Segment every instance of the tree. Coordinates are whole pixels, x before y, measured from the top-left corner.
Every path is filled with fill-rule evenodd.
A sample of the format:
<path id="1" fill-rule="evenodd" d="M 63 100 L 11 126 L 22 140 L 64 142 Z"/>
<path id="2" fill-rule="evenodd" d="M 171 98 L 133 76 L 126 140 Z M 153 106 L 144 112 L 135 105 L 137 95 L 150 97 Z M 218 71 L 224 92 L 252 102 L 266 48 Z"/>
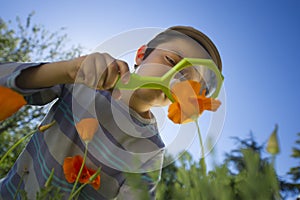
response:
<path id="1" fill-rule="evenodd" d="M 82 47 L 78 45 L 66 49 L 67 39 L 67 35 L 63 33 L 64 27 L 55 32 L 50 32 L 43 25 L 32 24 L 32 19 L 35 12 L 31 12 L 24 23 L 18 16 L 16 19 L 16 28 L 12 28 L 14 24 L 10 21 L 6 22 L 0 18 L 0 62 L 36 62 L 45 61 L 49 62 L 73 58 L 80 55 Z M 44 116 L 47 107 L 33 106 L 24 106 L 21 110 L 11 117 L 0 123 L 0 157 L 19 139 L 37 127 Z M 26 144 L 22 144 L 13 152 L 9 156 L 0 167 L 0 178 L 4 176 L 9 170 Z"/>
<path id="2" fill-rule="evenodd" d="M 237 143 L 237 148 L 232 150 L 228 153 L 225 154 L 225 164 L 227 165 L 230 170 L 232 174 L 237 174 L 244 170 L 246 167 L 246 160 L 244 159 L 244 155 L 243 151 L 247 150 L 248 151 L 253 153 L 253 155 L 256 154 L 259 158 L 259 164 L 262 169 L 264 165 L 268 165 L 269 163 L 267 158 L 262 158 L 262 157 L 261 153 L 264 148 L 264 145 L 259 145 L 255 140 L 252 133 L 251 133 L 249 138 L 243 139 L 241 139 L 237 137 L 233 137 L 233 138 Z"/>
<path id="3" fill-rule="evenodd" d="M 35 12 L 31 12 L 28 16 L 24 25 L 19 17 L 16 18 L 16 22 L 17 24 L 15 29 L 12 28 L 12 23 L 10 20 L 7 24 L 3 19 L 0 18 L 0 62 L 7 62 L 14 61 L 18 62 L 43 61 L 54 61 L 73 58 L 81 53 L 81 46 L 74 47 L 74 46 L 69 49 L 66 49 L 65 46 L 67 42 L 67 34 L 62 34 L 63 28 L 55 32 L 51 32 L 46 29 L 43 25 L 32 24 L 32 18 Z"/>
<path id="4" fill-rule="evenodd" d="M 289 172 L 290 176 L 291 174 L 292 180 L 296 182 L 300 180 L 300 165 L 298 166 L 292 167 Z M 291 156 L 296 159 L 300 159 L 300 139 L 299 139 L 295 141 L 297 142 L 295 143 L 299 146 L 297 147 L 293 147 L 292 151 L 293 151 L 292 155 Z M 300 133 L 298 133 L 299 138 L 300 137 Z M 298 184 L 298 186 L 300 190 L 300 186 Z"/>
<path id="5" fill-rule="evenodd" d="M 286 191 L 287 195 L 296 195 L 300 193 L 300 165 L 292 167 L 291 167 L 288 173 L 288 174 L 291 178 L 292 182 L 290 181 L 281 181 L 281 188 L 285 190 L 283 191 Z M 292 153 L 291 157 L 292 157 L 299 160 L 300 158 L 300 139 L 299 139 L 297 140 L 296 141 L 297 147 L 293 147 L 292 149 Z M 300 137 L 300 133 L 297 133 L 298 137 Z"/>

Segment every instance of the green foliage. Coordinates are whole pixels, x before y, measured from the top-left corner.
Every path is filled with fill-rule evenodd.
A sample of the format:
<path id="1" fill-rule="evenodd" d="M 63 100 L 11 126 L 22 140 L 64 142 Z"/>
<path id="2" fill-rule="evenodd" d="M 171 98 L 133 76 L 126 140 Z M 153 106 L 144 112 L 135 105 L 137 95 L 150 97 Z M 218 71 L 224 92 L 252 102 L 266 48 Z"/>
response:
<path id="1" fill-rule="evenodd" d="M 17 17 L 15 26 L 11 21 L 6 22 L 0 18 L 0 62 L 24 62 L 47 61 L 54 61 L 68 59 L 78 56 L 81 52 L 81 47 L 79 46 L 66 49 L 65 45 L 67 44 L 67 35 L 62 33 L 63 29 L 52 33 L 42 26 L 40 25 L 32 24 L 32 20 L 34 13 L 28 15 L 25 23 L 22 22 L 20 18 Z M 15 143 L 21 138 L 36 128 L 46 113 L 47 107 L 33 106 L 24 106 L 21 110 L 11 117 L 0 123 L 0 157 Z M 27 142 L 25 142 L 14 150 L 0 167 L 0 178 L 6 175 Z"/>
<path id="2" fill-rule="evenodd" d="M 292 167 L 289 172 L 289 173 L 292 177 L 293 181 L 299 181 L 300 179 L 300 166 L 295 166 L 297 167 Z M 298 145 L 297 147 L 293 147 L 292 151 L 292 155 L 290 155 L 294 158 L 299 160 L 300 158 L 300 139 L 298 139 L 296 142 L 297 146 Z M 300 136 L 300 133 L 298 133 L 299 138 Z"/>
<path id="3" fill-rule="evenodd" d="M 177 184 L 181 185 L 181 182 L 178 181 L 178 179 L 177 175 L 178 169 L 174 162 L 170 162 L 168 161 L 173 159 L 172 158 L 171 156 L 165 156 L 164 160 L 165 160 L 166 163 L 171 163 L 166 167 L 162 169 L 162 174 L 160 182 L 158 185 L 157 190 L 157 194 L 156 194 L 158 199 L 164 199 L 162 198 L 168 199 L 172 199 L 172 197 L 175 192 L 176 188 L 172 186 L 175 186 L 173 185 Z"/>
<path id="4" fill-rule="evenodd" d="M 63 199 L 64 195 L 61 193 L 60 188 L 56 187 L 52 185 L 52 180 L 54 173 L 54 169 L 52 169 L 48 179 L 45 184 L 36 194 L 36 200 L 59 200 Z M 21 175 L 21 180 L 18 186 L 17 187 L 17 191 L 14 197 L 14 199 L 17 199 L 18 196 L 20 196 L 22 200 L 28 200 L 28 198 L 27 194 L 25 190 L 20 190 L 20 184 L 21 184 L 24 177 L 25 176 L 26 176 L 28 172 L 24 171 L 22 177 Z"/>
<path id="5" fill-rule="evenodd" d="M 56 61 L 65 59 L 69 59 L 79 55 L 81 52 L 81 46 L 74 47 L 74 46 L 70 49 L 66 49 L 65 45 L 67 41 L 67 34 L 61 34 L 64 29 L 62 27 L 59 31 L 53 32 L 48 31 L 43 25 L 32 24 L 32 18 L 35 12 L 33 12 L 27 16 L 25 24 L 18 16 L 16 19 L 16 28 L 13 28 L 13 24 L 9 21 L 8 23 L 1 19 L 0 20 L 0 62 L 32 62 L 45 60 L 46 61 Z"/>
<path id="6" fill-rule="evenodd" d="M 239 143 L 239 147 L 231 151 L 227 156 L 223 164 L 217 166 L 206 174 L 201 168 L 200 161 L 194 161 L 189 153 L 185 153 L 180 159 L 177 167 L 173 164 L 163 169 L 162 179 L 157 188 L 157 200 L 169 199 L 216 200 L 230 200 L 234 199 L 238 200 L 257 199 L 280 199 L 280 184 L 272 164 L 268 162 L 267 158 L 262 159 L 261 154 L 263 146 L 258 145 L 254 140 L 252 136 L 251 138 L 243 140 L 236 138 Z"/>
<path id="7" fill-rule="evenodd" d="M 52 169 L 51 173 L 43 188 L 41 188 L 41 190 L 37 192 L 36 196 L 36 200 L 58 200 L 63 199 L 64 196 L 62 194 L 60 190 L 60 188 L 58 188 L 52 185 L 52 178 L 54 173 L 54 169 Z"/>
<path id="8" fill-rule="evenodd" d="M 231 173 L 239 173 L 244 170 L 246 166 L 246 162 L 244 158 L 243 151 L 245 149 L 251 149 L 252 153 L 258 154 L 259 158 L 260 158 L 259 163 L 260 168 L 264 167 L 263 166 L 268 164 L 268 158 L 262 158 L 262 157 L 261 153 L 264 148 L 264 146 L 263 145 L 259 145 L 255 140 L 252 133 L 251 135 L 250 133 L 250 137 L 245 139 L 242 139 L 235 137 L 232 138 L 235 140 L 238 145 L 236 149 L 231 150 L 230 153 L 226 153 L 225 156 L 225 162 L 227 166 L 231 169 Z"/>
<path id="9" fill-rule="evenodd" d="M 135 173 L 126 173 L 125 175 L 127 183 L 126 184 L 130 185 L 133 189 L 133 191 L 127 191 L 133 193 L 132 195 L 136 196 L 135 197 L 134 199 L 138 199 L 149 200 L 149 193 L 147 187 L 144 180 L 143 179 L 143 174 Z"/>
<path id="10" fill-rule="evenodd" d="M 59 200 L 63 199 L 63 196 L 59 188 L 55 187 L 51 185 L 52 186 L 45 187 L 43 188 L 37 193 L 36 200 Z"/>
<path id="11" fill-rule="evenodd" d="M 297 166 L 291 167 L 288 173 L 288 174 L 292 181 L 281 180 L 281 187 L 287 194 L 288 195 L 292 195 L 299 194 L 300 192 L 300 167 L 299 165 Z M 299 138 L 296 142 L 297 147 L 293 147 L 292 150 L 292 154 L 291 156 L 299 161 L 300 157 L 300 140 Z M 300 133 L 298 133 L 298 137 L 300 137 Z"/>
<path id="12" fill-rule="evenodd" d="M 21 110 L 11 117 L 1 122 L 0 127 L 0 157 L 2 157 L 8 150 L 11 147 L 20 139 L 29 133 L 36 128 L 44 116 L 44 112 L 42 107 L 26 106 L 20 109 Z M 1 170 L 0 171 L 0 177 L 5 176 L 23 149 L 26 143 L 26 141 L 21 144 L 10 154 L 8 156 L 0 166 Z"/>

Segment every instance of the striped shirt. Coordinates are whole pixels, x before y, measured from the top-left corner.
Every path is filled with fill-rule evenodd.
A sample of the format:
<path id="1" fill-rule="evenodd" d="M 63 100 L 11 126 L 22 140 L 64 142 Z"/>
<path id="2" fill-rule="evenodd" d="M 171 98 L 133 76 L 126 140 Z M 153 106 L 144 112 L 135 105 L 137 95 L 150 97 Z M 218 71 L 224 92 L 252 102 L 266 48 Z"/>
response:
<path id="1" fill-rule="evenodd" d="M 41 124 L 48 124 L 55 120 L 55 124 L 44 132 L 37 131 L 32 137 L 5 178 L 0 180 L 0 199 L 13 199 L 17 191 L 18 184 L 21 190 L 26 190 L 29 199 L 34 199 L 37 192 L 43 187 L 51 172 L 54 168 L 54 176 L 51 183 L 60 189 L 66 199 L 73 188 L 73 184 L 66 181 L 62 167 L 65 158 L 77 155 L 84 156 L 85 145 L 76 131 L 75 124 L 84 118 L 97 118 L 100 125 L 93 139 L 89 144 L 86 164 L 89 168 L 96 169 L 101 167 L 101 186 L 96 192 L 91 185 L 86 185 L 80 194 L 79 199 L 137 199 L 135 189 L 126 178 L 128 174 L 137 173 L 142 174 L 142 182 L 146 187 L 150 197 L 154 198 L 155 185 L 159 181 L 164 151 L 164 145 L 159 135 L 155 119 L 144 119 L 122 102 L 111 98 L 110 92 L 93 90 L 80 84 L 62 84 L 47 88 L 33 89 L 20 89 L 15 84 L 15 79 L 23 69 L 40 66 L 40 63 L 8 63 L 0 65 L 0 84 L 13 89 L 23 95 L 30 105 L 44 105 L 55 101 Z M 156 174 L 155 178 L 149 176 L 148 172 Z M 22 199 L 19 194 L 16 199 Z"/>

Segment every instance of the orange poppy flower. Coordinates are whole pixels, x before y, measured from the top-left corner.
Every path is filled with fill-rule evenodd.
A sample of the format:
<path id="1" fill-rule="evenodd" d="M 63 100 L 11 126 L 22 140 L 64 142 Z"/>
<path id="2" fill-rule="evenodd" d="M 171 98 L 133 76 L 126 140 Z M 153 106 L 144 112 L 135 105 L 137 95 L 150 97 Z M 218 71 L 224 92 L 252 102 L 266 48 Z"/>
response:
<path id="1" fill-rule="evenodd" d="M 202 114 L 204 110 L 216 111 L 221 104 L 221 102 L 215 99 L 211 98 L 206 98 L 204 90 L 200 96 L 199 93 L 202 85 L 198 82 L 189 80 L 174 84 L 172 88 L 172 95 L 175 100 L 169 107 L 168 112 L 168 116 L 174 123 L 181 124 L 190 122 L 196 119 Z"/>
<path id="2" fill-rule="evenodd" d="M 87 118 L 83 119 L 79 122 L 76 124 L 76 128 L 78 133 L 83 141 L 88 142 L 92 140 L 94 135 L 98 129 L 99 125 L 98 120 L 94 118 Z"/>
<path id="3" fill-rule="evenodd" d="M 100 188 L 100 175 L 99 175 L 90 183 L 96 191 L 97 190 Z M 96 170 L 91 169 L 87 169 L 89 170 L 89 174 L 91 174 L 91 177 L 95 172 L 96 174 Z"/>
<path id="4" fill-rule="evenodd" d="M 83 160 L 83 158 L 79 155 L 77 155 L 73 157 L 66 157 L 64 160 L 63 169 L 66 180 L 70 183 L 74 183 L 80 170 Z M 90 178 L 96 171 L 92 169 L 87 168 L 85 164 L 84 166 L 81 175 L 79 179 L 79 183 L 89 183 L 90 179 L 89 181 Z M 92 185 L 95 190 L 99 189 L 100 185 L 100 175 L 98 175 L 90 184 Z"/>
<path id="5" fill-rule="evenodd" d="M 0 121 L 1 121 L 9 117 L 19 110 L 22 106 L 27 104 L 27 103 L 23 97 L 23 96 L 13 90 L 6 87 L 0 86 Z"/>

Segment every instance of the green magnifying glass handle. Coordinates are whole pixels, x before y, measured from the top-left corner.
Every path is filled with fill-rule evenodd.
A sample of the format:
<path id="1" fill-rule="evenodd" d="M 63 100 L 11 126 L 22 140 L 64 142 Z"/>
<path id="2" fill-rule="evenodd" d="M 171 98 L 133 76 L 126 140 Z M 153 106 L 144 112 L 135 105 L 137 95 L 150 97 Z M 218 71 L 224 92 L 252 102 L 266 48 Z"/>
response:
<path id="1" fill-rule="evenodd" d="M 163 91 L 172 102 L 173 100 L 173 96 L 172 98 L 171 92 L 169 88 L 169 82 L 162 79 L 162 77 L 142 76 L 132 73 L 134 74 L 130 74 L 130 79 L 128 83 L 126 84 L 125 85 L 122 81 L 118 81 L 115 87 L 122 90 L 135 90 L 140 88 L 149 89 L 158 89 Z"/>
<path id="2" fill-rule="evenodd" d="M 137 74 L 130 74 L 130 79 L 128 83 L 126 84 L 122 83 L 122 81 L 118 81 L 115 87 L 119 89 L 126 90 L 135 90 L 140 88 L 151 89 L 158 89 L 162 90 L 171 101 L 174 101 L 173 97 L 170 90 L 170 85 L 172 80 L 177 73 L 185 68 L 193 66 L 202 65 L 206 66 L 207 67 L 215 73 L 218 80 L 218 84 L 216 90 L 212 96 L 213 97 L 217 97 L 221 87 L 224 78 L 212 60 L 208 59 L 186 58 L 184 58 L 172 68 L 165 74 L 161 77 L 143 76 L 141 76 Z"/>

